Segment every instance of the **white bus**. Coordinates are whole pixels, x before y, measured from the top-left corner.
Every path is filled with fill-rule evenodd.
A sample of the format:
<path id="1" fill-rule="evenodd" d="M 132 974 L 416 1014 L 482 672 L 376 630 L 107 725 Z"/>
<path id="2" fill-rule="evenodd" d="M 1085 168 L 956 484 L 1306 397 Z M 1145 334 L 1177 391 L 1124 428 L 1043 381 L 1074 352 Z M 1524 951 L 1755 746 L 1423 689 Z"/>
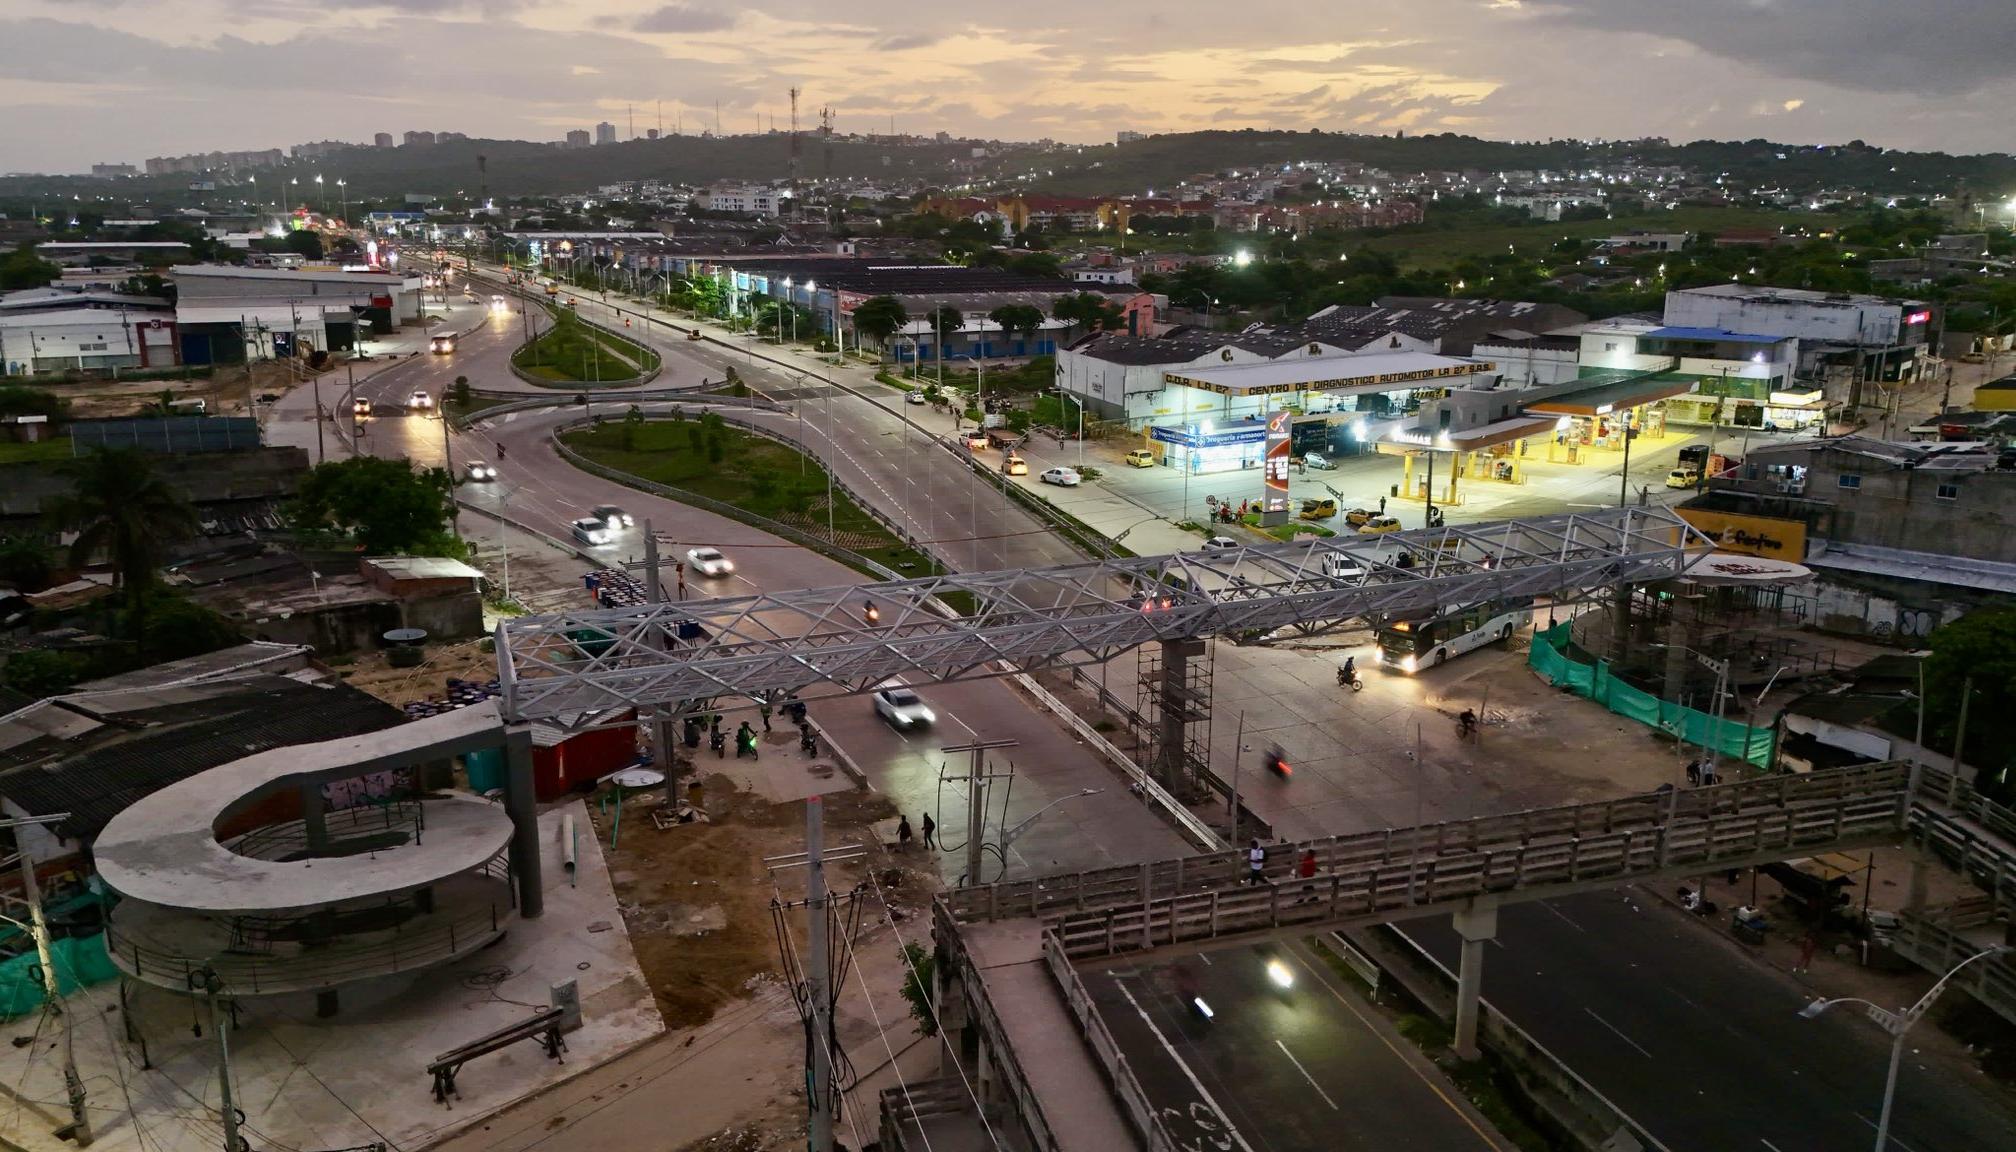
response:
<path id="1" fill-rule="evenodd" d="M 1408 674 L 1442 664 L 1446 659 L 1498 641 L 1508 641 L 1515 632 L 1530 625 L 1533 605 L 1530 599 L 1489 601 L 1467 606 L 1450 606 L 1437 611 L 1389 620 L 1375 632 L 1379 664 Z"/>

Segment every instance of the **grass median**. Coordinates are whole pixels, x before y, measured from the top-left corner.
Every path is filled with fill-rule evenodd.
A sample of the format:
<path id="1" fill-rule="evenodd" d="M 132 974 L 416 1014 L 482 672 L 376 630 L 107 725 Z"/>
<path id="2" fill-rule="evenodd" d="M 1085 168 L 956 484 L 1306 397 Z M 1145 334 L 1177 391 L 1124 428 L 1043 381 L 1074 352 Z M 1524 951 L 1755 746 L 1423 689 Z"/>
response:
<path id="1" fill-rule="evenodd" d="M 660 365 L 659 353 L 640 343 L 582 322 L 570 308 L 555 310 L 553 326 L 513 353 L 512 364 L 531 375 L 559 383 L 594 383 L 628 382 Z"/>
<path id="2" fill-rule="evenodd" d="M 906 576 L 925 574 L 932 565 L 919 551 L 908 546 L 836 487 L 833 491 L 829 532 L 826 473 L 817 461 L 784 444 L 732 426 L 711 414 L 700 418 L 659 421 L 618 420 L 561 434 L 563 443 L 598 464 L 723 503 L 780 522 L 868 558 Z"/>

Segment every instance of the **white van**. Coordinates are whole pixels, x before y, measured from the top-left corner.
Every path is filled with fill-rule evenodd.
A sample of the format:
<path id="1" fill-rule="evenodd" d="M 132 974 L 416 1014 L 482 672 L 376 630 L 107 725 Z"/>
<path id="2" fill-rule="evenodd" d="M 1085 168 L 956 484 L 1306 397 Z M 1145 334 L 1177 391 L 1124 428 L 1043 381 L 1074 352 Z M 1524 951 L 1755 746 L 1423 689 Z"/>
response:
<path id="1" fill-rule="evenodd" d="M 1368 569 L 1352 555 L 1335 551 L 1324 553 L 1321 558 L 1322 569 L 1325 577 L 1335 580 L 1360 580 L 1367 575 Z"/>

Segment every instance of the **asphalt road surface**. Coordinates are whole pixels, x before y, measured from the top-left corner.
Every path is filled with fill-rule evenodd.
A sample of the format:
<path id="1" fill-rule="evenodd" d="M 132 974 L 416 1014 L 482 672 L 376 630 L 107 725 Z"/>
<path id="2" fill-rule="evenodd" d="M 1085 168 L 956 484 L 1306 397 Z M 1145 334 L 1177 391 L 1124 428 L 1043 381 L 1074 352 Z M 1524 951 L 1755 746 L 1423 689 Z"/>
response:
<path id="1" fill-rule="evenodd" d="M 1441 1074 L 1392 1029 L 1332 984 L 1321 960 L 1297 946 L 1272 945 L 1179 955 L 1149 966 L 1112 968 L 1083 975 L 1093 1001 L 1180 1148 L 1217 1152 L 1291 1152 L 1342 1149 L 1484 1152 L 1507 1148 Z M 1180 969 L 1214 1012 L 1208 1021 L 1191 1005 Z M 1269 962 L 1281 965 L 1294 982 L 1284 990 L 1268 975 Z"/>
<path id="2" fill-rule="evenodd" d="M 1837 1152 L 1871 1145 L 1889 1055 L 1889 1037 L 1847 1004 L 1809 1021 L 1796 1013 L 1812 996 L 1788 979 L 1733 954 L 1736 943 L 1692 921 L 1637 888 L 1506 906 L 1500 912 L 1498 940 L 1486 947 L 1482 995 L 1676 1152 L 1693 1149 L 1768 1152 Z M 2016 1148 L 2016 1121 L 2003 1098 L 1971 1079 L 1948 1079 L 1913 1062 L 1908 1043 L 1898 1085 L 1890 1143 L 1900 1152 L 1975 1152 Z M 1402 924 L 1402 928 L 1454 971 L 1459 941 L 1445 919 Z"/>

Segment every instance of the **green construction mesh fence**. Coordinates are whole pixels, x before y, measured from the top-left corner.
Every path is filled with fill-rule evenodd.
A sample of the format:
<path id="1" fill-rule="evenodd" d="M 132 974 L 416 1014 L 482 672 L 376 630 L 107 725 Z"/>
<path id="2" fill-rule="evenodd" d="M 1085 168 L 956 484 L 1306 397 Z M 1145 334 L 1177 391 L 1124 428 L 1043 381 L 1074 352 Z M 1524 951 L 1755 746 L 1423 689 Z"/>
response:
<path id="1" fill-rule="evenodd" d="M 1607 662 L 1590 665 L 1572 659 L 1565 653 L 1570 637 L 1570 623 L 1566 622 L 1536 632 L 1529 653 L 1529 666 L 1554 685 L 1599 703 L 1613 712 L 1667 732 L 1685 743 L 1705 748 L 1713 746 L 1723 755 L 1740 759 L 1764 769 L 1772 764 L 1774 732 L 1770 727 L 1758 728 L 1708 714 L 1647 693 L 1611 675 Z"/>

